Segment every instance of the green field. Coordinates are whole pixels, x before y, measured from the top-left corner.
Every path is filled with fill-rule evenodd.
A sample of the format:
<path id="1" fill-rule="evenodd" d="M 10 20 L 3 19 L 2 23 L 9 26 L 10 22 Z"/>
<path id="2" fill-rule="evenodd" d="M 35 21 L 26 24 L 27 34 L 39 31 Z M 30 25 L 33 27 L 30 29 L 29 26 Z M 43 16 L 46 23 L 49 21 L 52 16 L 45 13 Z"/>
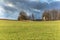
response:
<path id="1" fill-rule="evenodd" d="M 31 21 L 25 21 L 27 22 L 23 21 L 24 22 L 20 21 L 10 21 L 4 20 L 0 20 L 0 40 L 60 40 L 60 21 L 40 21 L 36 22 L 35 20 L 35 22 Z"/>

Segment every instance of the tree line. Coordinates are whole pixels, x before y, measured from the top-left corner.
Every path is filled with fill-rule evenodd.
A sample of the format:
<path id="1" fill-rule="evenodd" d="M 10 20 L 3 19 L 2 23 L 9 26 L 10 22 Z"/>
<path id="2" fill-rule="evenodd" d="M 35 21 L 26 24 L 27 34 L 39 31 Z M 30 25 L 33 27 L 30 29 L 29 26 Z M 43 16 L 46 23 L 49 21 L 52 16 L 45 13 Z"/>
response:
<path id="1" fill-rule="evenodd" d="M 44 20 L 48 20 L 46 21 L 51 20 L 60 20 L 60 10 L 53 9 L 51 10 L 45 10 L 43 13 L 42 19 Z"/>
<path id="2" fill-rule="evenodd" d="M 53 9 L 51 10 L 44 10 L 43 14 L 42 15 L 42 20 L 47 20 L 45 21 L 54 20 L 60 20 L 60 10 Z M 22 20 L 20 21 L 25 20 L 32 20 L 32 21 L 36 20 L 37 21 L 35 18 L 33 12 L 32 15 L 28 16 L 26 12 L 22 11 L 20 13 L 19 12 L 18 21 Z M 39 18 L 38 20 L 40 20 Z"/>
<path id="3" fill-rule="evenodd" d="M 31 15 L 33 16 L 28 16 L 26 12 L 22 11 L 19 13 L 18 20 L 18 21 L 29 20 L 34 20 L 34 14 Z"/>

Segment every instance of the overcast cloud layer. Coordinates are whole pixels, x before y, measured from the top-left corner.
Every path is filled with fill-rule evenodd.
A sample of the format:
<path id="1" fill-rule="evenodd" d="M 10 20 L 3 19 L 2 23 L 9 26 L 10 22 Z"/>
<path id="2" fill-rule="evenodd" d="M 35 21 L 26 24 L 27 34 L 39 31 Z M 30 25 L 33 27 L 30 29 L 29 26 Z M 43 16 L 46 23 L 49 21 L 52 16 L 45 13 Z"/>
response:
<path id="1" fill-rule="evenodd" d="M 20 12 L 20 11 L 24 10 L 28 15 L 31 15 L 33 13 L 38 15 L 36 16 L 35 14 L 36 18 L 40 18 L 42 16 L 38 16 L 43 14 L 41 14 L 42 12 L 41 11 L 45 9 L 49 9 L 45 7 L 47 7 L 47 5 L 50 5 L 48 4 L 54 1 L 60 1 L 60 0 L 0 0 L 0 18 L 15 19 L 17 19 L 18 15 Z"/>

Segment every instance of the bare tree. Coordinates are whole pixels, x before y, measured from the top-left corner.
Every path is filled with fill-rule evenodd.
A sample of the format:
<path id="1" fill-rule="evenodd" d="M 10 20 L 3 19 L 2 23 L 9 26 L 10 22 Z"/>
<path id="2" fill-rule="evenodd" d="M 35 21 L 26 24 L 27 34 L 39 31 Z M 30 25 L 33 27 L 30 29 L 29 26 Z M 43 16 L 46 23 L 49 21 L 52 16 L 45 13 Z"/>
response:
<path id="1" fill-rule="evenodd" d="M 43 14 L 43 15 L 42 19 L 45 20 L 50 20 L 51 19 L 51 15 L 50 15 L 49 11 L 47 11 L 45 10 Z"/>
<path id="2" fill-rule="evenodd" d="M 34 14 L 32 12 L 32 20 L 34 20 Z"/>
<path id="3" fill-rule="evenodd" d="M 57 20 L 58 11 L 54 9 L 50 11 L 50 12 L 52 19 L 53 20 Z"/>
<path id="4" fill-rule="evenodd" d="M 47 10 L 49 11 L 45 10 L 43 14 L 43 19 L 48 20 L 58 20 L 60 18 L 59 14 L 60 16 L 60 11 L 58 14 L 58 10 L 53 9 L 51 10 Z"/>
<path id="5" fill-rule="evenodd" d="M 58 10 L 58 14 L 57 17 L 59 21 L 60 19 L 60 10 Z"/>
<path id="6" fill-rule="evenodd" d="M 27 14 L 23 11 L 21 11 L 18 18 L 18 21 L 23 20 L 27 20 L 28 18 Z"/>

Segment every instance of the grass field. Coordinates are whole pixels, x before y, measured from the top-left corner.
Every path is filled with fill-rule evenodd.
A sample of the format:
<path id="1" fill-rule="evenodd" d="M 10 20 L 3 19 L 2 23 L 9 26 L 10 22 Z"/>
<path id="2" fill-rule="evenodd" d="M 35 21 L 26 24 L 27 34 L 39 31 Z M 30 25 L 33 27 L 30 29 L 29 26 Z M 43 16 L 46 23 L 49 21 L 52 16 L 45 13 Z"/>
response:
<path id="1" fill-rule="evenodd" d="M 26 22 L 24 21 L 25 22 L 19 21 L 10 21 L 4 20 L 0 20 L 0 40 L 60 40 L 60 21 L 38 21 L 40 22 L 27 21 Z"/>

